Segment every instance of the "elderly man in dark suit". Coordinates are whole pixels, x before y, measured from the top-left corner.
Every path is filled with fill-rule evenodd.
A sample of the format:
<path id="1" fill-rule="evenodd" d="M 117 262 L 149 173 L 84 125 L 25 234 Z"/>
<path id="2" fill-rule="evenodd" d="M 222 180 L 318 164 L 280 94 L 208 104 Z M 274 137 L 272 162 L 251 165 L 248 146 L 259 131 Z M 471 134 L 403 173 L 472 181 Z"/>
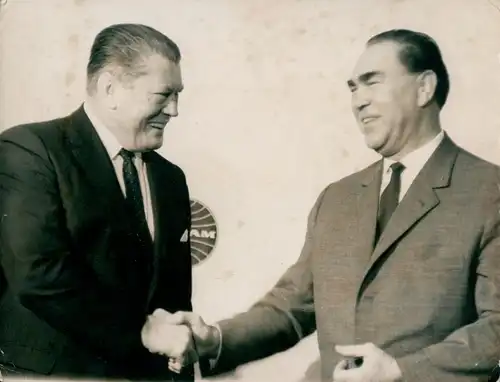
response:
<path id="1" fill-rule="evenodd" d="M 159 308 L 170 312 L 191 310 L 190 205 L 186 180 L 182 170 L 155 152 L 162 144 L 165 126 L 177 113 L 178 96 L 183 87 L 180 68 L 180 51 L 175 43 L 155 29 L 140 24 L 117 24 L 102 30 L 94 40 L 88 64 L 88 95 L 83 105 L 69 116 L 45 122 L 27 124 L 11 128 L 0 134 L 0 257 L 6 283 L 0 301 L 0 369 L 9 376 L 41 375 L 95 379 L 122 378 L 142 380 L 193 380 L 193 368 L 188 368 L 179 376 L 169 371 L 167 358 L 151 354 L 141 343 L 141 329 L 148 314 Z"/>
<path id="2" fill-rule="evenodd" d="M 348 382 L 386 381 L 486 382 L 500 355 L 500 188 L 498 168 L 457 146 L 441 128 L 439 114 L 446 101 L 449 88 L 448 74 L 437 44 L 428 35 L 408 30 L 391 30 L 375 36 L 369 40 L 348 82 L 352 97 L 352 108 L 368 147 L 379 153 L 382 159 L 359 172 L 331 184 L 321 193 L 310 214 L 305 244 L 299 259 L 282 277 L 274 288 L 248 311 L 210 327 L 195 313 L 179 313 L 172 316 L 160 311 L 150 317 L 144 329 L 146 333 L 154 328 L 158 337 L 146 344 L 154 351 L 161 351 L 160 331 L 169 331 L 172 324 L 188 324 L 194 333 L 199 356 L 212 359 L 212 368 L 204 372 L 213 375 L 230 370 L 241 364 L 290 348 L 304 337 L 317 330 L 321 362 L 321 379 Z"/>

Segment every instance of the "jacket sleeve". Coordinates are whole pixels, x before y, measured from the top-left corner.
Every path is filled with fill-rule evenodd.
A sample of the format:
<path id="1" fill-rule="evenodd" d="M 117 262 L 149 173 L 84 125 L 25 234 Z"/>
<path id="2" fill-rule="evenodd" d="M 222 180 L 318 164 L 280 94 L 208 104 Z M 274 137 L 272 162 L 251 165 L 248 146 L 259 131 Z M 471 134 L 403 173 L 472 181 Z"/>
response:
<path id="1" fill-rule="evenodd" d="M 210 368 L 206 367 L 202 370 L 203 376 L 212 376 L 231 371 L 242 364 L 257 360 L 288 349 L 316 330 L 314 306 L 313 282 L 310 262 L 313 248 L 314 234 L 316 219 L 325 191 L 323 191 L 309 214 L 307 232 L 305 242 L 298 261 L 288 269 L 273 288 L 258 302 L 246 312 L 218 323 L 222 340 L 219 356 L 216 363 Z"/>
<path id="2" fill-rule="evenodd" d="M 404 381 L 457 382 L 487 381 L 500 359 L 500 203 L 496 201 L 486 207 L 490 213 L 480 239 L 475 270 L 475 277 L 470 277 L 474 287 L 477 316 L 477 320 L 449 334 L 442 342 L 434 344 L 418 352 L 396 359 L 402 372 Z"/>
<path id="3" fill-rule="evenodd" d="M 90 269 L 82 260 L 83 256 L 74 256 L 65 221 L 65 213 L 62 204 L 55 172 L 48 153 L 39 137 L 28 129 L 16 128 L 0 136 L 0 243 L 1 263 L 9 286 L 19 299 L 21 304 L 55 329 L 88 348 L 102 358 L 124 362 L 144 351 L 141 343 L 140 332 L 145 318 L 140 319 L 127 302 L 127 296 L 111 290 L 100 283 Z"/>

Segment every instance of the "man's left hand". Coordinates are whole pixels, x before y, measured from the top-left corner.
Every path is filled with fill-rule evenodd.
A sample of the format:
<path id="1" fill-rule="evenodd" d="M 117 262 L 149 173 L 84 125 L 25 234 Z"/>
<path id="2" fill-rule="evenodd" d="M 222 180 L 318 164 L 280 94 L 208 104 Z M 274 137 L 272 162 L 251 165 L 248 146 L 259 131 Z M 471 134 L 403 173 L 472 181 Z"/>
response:
<path id="1" fill-rule="evenodd" d="M 333 382 L 397 382 L 402 380 L 402 376 L 401 371 L 395 359 L 385 352 L 371 343 L 367 343 L 362 345 L 340 346 L 336 346 L 335 350 L 347 358 L 362 358 L 362 364 L 358 367 L 352 368 L 348 368 L 348 361 L 344 360 L 338 363 L 334 371 L 333 378 Z"/>

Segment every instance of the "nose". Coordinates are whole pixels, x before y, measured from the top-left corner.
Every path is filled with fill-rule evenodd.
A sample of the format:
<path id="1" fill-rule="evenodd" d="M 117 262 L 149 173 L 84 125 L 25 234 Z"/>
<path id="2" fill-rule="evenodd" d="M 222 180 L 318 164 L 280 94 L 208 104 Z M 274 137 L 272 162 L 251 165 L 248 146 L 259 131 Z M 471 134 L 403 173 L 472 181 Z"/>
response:
<path id="1" fill-rule="evenodd" d="M 370 98 L 367 90 L 363 87 L 359 87 L 357 90 L 352 93 L 352 106 L 353 110 L 358 111 L 360 111 L 370 104 Z"/>
<path id="2" fill-rule="evenodd" d="M 176 96 L 170 99 L 162 110 L 164 114 L 166 114 L 172 117 L 174 117 L 178 116 L 178 97 Z"/>

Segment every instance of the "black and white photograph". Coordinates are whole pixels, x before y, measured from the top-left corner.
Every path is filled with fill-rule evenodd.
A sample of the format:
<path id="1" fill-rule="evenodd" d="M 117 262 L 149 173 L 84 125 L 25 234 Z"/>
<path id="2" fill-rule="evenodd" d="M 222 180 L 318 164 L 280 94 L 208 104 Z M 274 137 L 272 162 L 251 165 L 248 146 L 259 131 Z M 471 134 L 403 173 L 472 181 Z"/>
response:
<path id="1" fill-rule="evenodd" d="M 335 382 L 500 382 L 500 0 L 1 0 L 0 5 L 0 381 Z"/>

